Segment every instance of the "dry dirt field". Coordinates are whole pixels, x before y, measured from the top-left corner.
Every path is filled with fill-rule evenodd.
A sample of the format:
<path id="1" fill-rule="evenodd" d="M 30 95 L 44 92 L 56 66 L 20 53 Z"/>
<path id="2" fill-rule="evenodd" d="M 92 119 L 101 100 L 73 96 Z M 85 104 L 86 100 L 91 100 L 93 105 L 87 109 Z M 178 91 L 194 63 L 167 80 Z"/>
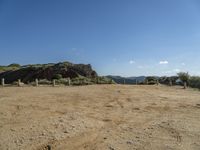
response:
<path id="1" fill-rule="evenodd" d="M 190 89 L 184 90 L 179 87 L 151 86 L 136 86 L 114 85 L 92 85 L 90 86 L 68 87 L 10 87 L 0 88 L 0 150 L 92 150 L 182 150 L 200 150 L 200 92 Z"/>

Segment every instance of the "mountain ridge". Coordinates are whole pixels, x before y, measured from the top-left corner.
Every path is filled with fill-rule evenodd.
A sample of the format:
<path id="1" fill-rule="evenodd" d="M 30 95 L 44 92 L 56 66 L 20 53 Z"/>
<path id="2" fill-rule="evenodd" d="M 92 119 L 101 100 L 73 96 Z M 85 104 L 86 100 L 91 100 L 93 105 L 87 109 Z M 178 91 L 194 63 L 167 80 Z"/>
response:
<path id="1" fill-rule="evenodd" d="M 136 82 L 139 83 L 144 81 L 146 77 L 147 76 L 139 76 L 125 77 L 119 76 L 109 75 L 105 77 L 109 78 L 113 80 L 118 84 L 124 84 L 125 81 L 125 84 L 136 84 Z"/>

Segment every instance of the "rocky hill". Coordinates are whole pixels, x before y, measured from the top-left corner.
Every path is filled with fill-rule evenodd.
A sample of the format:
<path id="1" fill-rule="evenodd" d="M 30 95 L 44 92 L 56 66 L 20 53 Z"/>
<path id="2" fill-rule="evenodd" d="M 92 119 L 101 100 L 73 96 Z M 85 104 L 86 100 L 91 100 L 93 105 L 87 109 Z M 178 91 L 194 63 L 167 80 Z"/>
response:
<path id="1" fill-rule="evenodd" d="M 0 79 L 3 78 L 4 78 L 6 83 L 14 83 L 12 82 L 19 80 L 17 79 L 21 79 L 22 82 L 26 83 L 34 81 L 36 78 L 39 79 L 44 79 L 51 80 L 56 76 L 60 76 L 63 78 L 70 78 L 72 79 L 78 77 L 94 78 L 98 76 L 97 74 L 92 68 L 90 64 L 84 65 L 86 64 L 73 64 L 69 62 L 64 62 L 55 64 L 54 63 L 48 64 L 42 64 L 28 65 L 15 67 L 14 69 L 9 69 L 9 66 L 0 66 L 5 70 L 1 70 L 4 71 L 0 73 Z"/>

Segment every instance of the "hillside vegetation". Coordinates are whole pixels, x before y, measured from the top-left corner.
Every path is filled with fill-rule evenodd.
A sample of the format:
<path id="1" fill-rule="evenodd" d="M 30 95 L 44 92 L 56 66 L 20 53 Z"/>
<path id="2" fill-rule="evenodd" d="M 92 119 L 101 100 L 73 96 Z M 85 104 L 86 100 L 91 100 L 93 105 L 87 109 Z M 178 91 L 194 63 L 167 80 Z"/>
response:
<path id="1" fill-rule="evenodd" d="M 57 84 L 68 84 L 70 78 L 71 80 L 71 84 L 76 85 L 80 85 L 98 83 L 98 84 L 113 83 L 112 80 L 109 79 L 105 77 L 99 77 L 95 70 L 93 70 L 91 65 L 90 64 L 84 65 L 86 64 L 75 64 L 68 62 L 62 62 L 60 63 L 55 63 L 57 64 L 52 63 L 46 64 L 34 64 L 22 66 L 15 64 L 14 64 L 7 66 L 2 66 L 1 68 L 0 79 L 4 78 L 6 84 L 10 84 L 15 83 L 19 78 L 24 83 L 30 83 L 35 82 L 35 78 L 39 80 L 39 84 L 51 84 L 52 80 L 55 79 Z"/>
<path id="2" fill-rule="evenodd" d="M 0 73 L 3 72 L 7 71 L 16 70 L 20 68 L 21 66 L 18 64 L 12 63 L 14 64 L 11 64 L 7 66 L 0 66 Z"/>

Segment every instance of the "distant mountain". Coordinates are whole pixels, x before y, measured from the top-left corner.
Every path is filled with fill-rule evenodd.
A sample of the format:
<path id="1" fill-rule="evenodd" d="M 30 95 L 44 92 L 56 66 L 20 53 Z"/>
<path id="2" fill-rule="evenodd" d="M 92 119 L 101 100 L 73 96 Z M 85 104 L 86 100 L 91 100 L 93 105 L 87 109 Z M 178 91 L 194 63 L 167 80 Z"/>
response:
<path id="1" fill-rule="evenodd" d="M 144 81 L 146 77 L 145 76 L 131 77 L 127 77 L 115 76 L 110 75 L 106 76 L 106 77 L 111 79 L 115 81 L 116 83 L 120 84 L 124 84 L 125 81 L 125 84 L 136 84 L 136 81 L 139 83 Z"/>

